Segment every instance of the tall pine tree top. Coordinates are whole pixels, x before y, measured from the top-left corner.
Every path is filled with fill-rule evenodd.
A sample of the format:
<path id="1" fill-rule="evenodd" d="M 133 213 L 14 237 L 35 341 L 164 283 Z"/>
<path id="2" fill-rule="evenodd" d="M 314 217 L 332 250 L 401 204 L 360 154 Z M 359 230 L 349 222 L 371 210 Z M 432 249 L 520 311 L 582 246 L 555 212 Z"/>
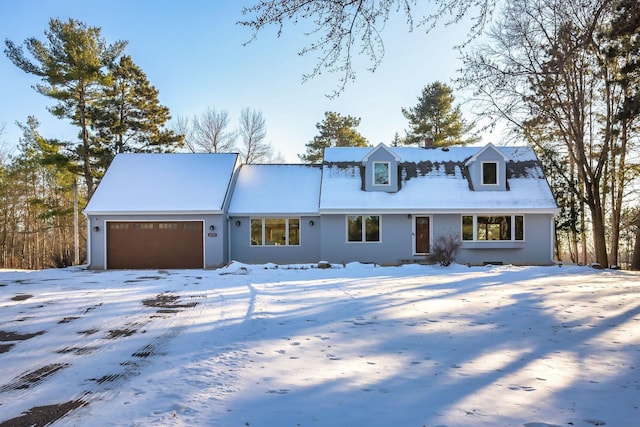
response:
<path id="1" fill-rule="evenodd" d="M 471 132 L 473 125 L 466 122 L 463 117 L 459 106 L 454 105 L 453 89 L 446 84 L 437 81 L 424 87 L 415 107 L 409 108 L 402 108 L 402 113 L 409 121 L 409 128 L 404 142 L 408 145 L 416 144 L 420 145 L 430 138 L 434 147 L 466 144 L 476 141 L 476 137 L 464 137 Z"/>
<path id="2" fill-rule="evenodd" d="M 306 144 L 307 149 L 306 153 L 298 156 L 303 161 L 309 163 L 321 163 L 324 155 L 324 149 L 328 147 L 367 147 L 367 140 L 356 129 L 360 122 L 360 118 L 356 118 L 351 116 L 344 116 L 335 112 L 325 112 L 325 117 L 323 121 L 316 124 L 319 134 L 313 138 L 313 140 Z"/>

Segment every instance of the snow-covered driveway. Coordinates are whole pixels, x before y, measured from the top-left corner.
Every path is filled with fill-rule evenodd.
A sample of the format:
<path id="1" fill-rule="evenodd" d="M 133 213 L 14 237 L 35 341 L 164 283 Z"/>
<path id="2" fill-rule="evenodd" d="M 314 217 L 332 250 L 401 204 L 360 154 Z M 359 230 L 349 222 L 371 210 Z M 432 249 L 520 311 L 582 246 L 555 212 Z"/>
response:
<path id="1" fill-rule="evenodd" d="M 493 267 L 485 268 L 412 266 L 383 268 L 356 264 L 324 270 L 299 266 L 290 269 L 233 264 L 229 269 L 218 270 L 93 272 L 78 268 L 32 272 L 0 272 L 0 427 L 59 419 L 54 425 L 290 426 L 553 426 L 634 425 L 640 417 L 640 274 L 594 270 L 584 267 Z"/>

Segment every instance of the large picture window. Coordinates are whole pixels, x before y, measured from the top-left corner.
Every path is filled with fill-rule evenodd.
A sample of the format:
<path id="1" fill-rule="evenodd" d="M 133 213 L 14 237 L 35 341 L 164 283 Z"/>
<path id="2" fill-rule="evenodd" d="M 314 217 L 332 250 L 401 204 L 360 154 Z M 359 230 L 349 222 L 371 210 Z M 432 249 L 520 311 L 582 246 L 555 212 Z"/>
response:
<path id="1" fill-rule="evenodd" d="M 374 185 L 390 185 L 390 162 L 373 162 L 373 181 Z"/>
<path id="2" fill-rule="evenodd" d="M 347 218 L 347 238 L 348 242 L 380 242 L 380 216 L 376 215 L 349 215 Z"/>
<path id="3" fill-rule="evenodd" d="M 251 246 L 296 246 L 300 245 L 300 220 L 297 218 L 251 218 Z"/>
<path id="4" fill-rule="evenodd" d="M 520 241 L 524 240 L 524 215 L 482 216 L 477 215 L 475 216 L 462 216 L 462 241 Z"/>

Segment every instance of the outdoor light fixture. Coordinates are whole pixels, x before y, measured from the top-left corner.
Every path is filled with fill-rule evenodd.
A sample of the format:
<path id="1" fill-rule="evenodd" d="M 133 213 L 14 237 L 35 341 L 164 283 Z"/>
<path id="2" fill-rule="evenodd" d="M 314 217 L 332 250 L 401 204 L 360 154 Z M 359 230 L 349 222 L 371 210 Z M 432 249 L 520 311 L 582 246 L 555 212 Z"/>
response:
<path id="1" fill-rule="evenodd" d="M 94 226 L 93 229 L 94 232 L 97 232 L 101 229 L 97 226 Z"/>
<path id="2" fill-rule="evenodd" d="M 241 221 L 237 220 L 235 222 L 236 227 L 240 227 L 241 223 Z"/>
<path id="3" fill-rule="evenodd" d="M 214 231 L 215 230 L 215 226 L 214 225 L 210 225 L 209 228 L 210 231 Z"/>
<path id="4" fill-rule="evenodd" d="M 309 226 L 314 226 L 314 221 L 312 220 L 309 221 Z"/>

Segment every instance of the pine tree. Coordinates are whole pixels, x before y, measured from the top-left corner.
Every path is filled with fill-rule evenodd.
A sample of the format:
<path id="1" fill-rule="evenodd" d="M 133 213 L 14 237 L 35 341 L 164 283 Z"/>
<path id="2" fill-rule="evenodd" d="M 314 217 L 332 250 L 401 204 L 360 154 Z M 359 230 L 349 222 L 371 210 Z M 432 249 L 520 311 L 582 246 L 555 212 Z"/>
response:
<path id="1" fill-rule="evenodd" d="M 11 190 L 3 192 L 0 213 L 2 219 L 2 240 L 0 244 L 2 255 L 1 265 L 33 269 L 68 266 L 72 264 L 74 247 L 73 220 L 73 186 L 75 174 L 67 156 L 60 152 L 64 146 L 60 141 L 45 139 L 38 131 L 39 122 L 35 118 L 30 116 L 25 124 L 18 123 L 23 135 L 18 146 L 18 153 L 11 160 L 6 178 Z"/>
<path id="2" fill-rule="evenodd" d="M 423 88 L 416 107 L 410 108 L 402 108 L 402 113 L 409 121 L 410 128 L 404 141 L 405 144 L 421 144 L 431 137 L 433 146 L 447 146 L 473 143 L 478 138 L 463 138 L 472 131 L 473 126 L 465 121 L 459 106 L 454 105 L 455 100 L 452 88 L 446 84 L 437 81 Z"/>
<path id="3" fill-rule="evenodd" d="M 102 35 L 99 27 L 87 27 L 84 23 L 71 19 L 65 23 L 55 18 L 49 21 L 49 29 L 45 31 L 46 41 L 30 38 L 25 41 L 28 57 L 21 46 L 17 46 L 10 40 L 5 41 L 6 46 L 5 53 L 14 64 L 27 73 L 41 77 L 42 83 L 34 86 L 38 92 L 58 102 L 49 110 L 58 118 L 66 118 L 79 128 L 79 142 L 71 148 L 81 163 L 88 195 L 92 195 L 95 187 L 92 159 L 95 149 L 90 133 L 90 109 L 101 95 L 101 88 L 107 78 L 107 69 L 122 53 L 127 43 L 122 40 L 108 46 Z"/>
<path id="4" fill-rule="evenodd" d="M 325 117 L 323 121 L 316 124 L 319 134 L 313 140 L 306 144 L 307 149 L 306 153 L 298 156 L 303 161 L 309 163 L 318 163 L 322 162 L 324 154 L 324 149 L 328 147 L 367 147 L 367 141 L 356 129 L 360 123 L 360 118 L 356 118 L 351 116 L 343 116 L 335 112 L 325 112 Z"/>
<path id="5" fill-rule="evenodd" d="M 126 152 L 163 152 L 172 151 L 182 142 L 182 137 L 177 135 L 171 130 L 165 128 L 165 124 L 170 118 L 169 109 L 159 103 L 157 89 L 150 84 L 145 74 L 133 61 L 130 56 L 126 55 L 109 67 L 108 79 L 102 90 L 102 95 L 90 111 L 93 120 L 91 126 L 97 137 L 96 157 L 102 173 L 107 168 L 115 154 Z"/>

